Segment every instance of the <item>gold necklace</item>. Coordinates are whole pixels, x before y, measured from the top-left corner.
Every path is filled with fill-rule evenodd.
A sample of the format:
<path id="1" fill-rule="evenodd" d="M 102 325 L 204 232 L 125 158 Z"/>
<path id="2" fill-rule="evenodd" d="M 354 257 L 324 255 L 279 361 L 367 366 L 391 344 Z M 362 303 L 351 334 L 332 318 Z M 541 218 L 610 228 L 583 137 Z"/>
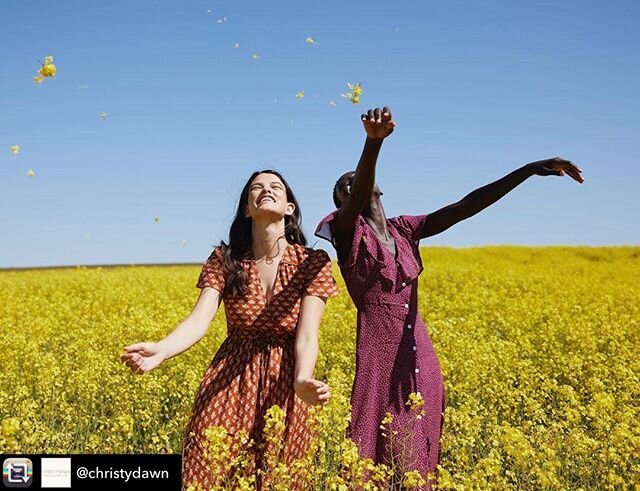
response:
<path id="1" fill-rule="evenodd" d="M 283 235 L 276 240 L 276 242 L 269 252 L 262 258 L 260 259 L 264 259 L 266 264 L 272 264 L 274 259 L 279 256 L 280 252 L 280 239 L 286 237 Z M 277 244 L 277 251 L 275 255 L 269 257 L 269 253 L 273 251 L 273 249 Z"/>

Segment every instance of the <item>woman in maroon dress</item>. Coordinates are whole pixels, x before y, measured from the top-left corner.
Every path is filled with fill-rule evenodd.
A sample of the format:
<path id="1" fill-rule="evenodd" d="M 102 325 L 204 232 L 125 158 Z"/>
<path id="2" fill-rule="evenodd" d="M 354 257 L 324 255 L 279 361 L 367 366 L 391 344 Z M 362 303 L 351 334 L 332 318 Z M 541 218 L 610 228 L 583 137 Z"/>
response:
<path id="1" fill-rule="evenodd" d="M 349 435 L 358 445 L 362 455 L 372 458 L 378 463 L 394 463 L 405 470 L 418 469 L 427 481 L 427 473 L 435 473 L 440 457 L 440 443 L 445 405 L 445 392 L 441 367 L 426 327 L 417 310 L 418 277 L 423 269 L 418 245 L 421 239 L 441 233 L 456 223 L 472 216 L 496 201 L 532 175 L 567 175 L 582 183 L 581 171 L 571 162 L 558 158 L 529 163 L 494 182 L 475 190 L 457 202 L 425 215 L 405 215 L 387 219 L 380 199 L 382 193 L 375 182 L 376 161 L 383 141 L 395 128 L 390 109 L 369 110 L 361 116 L 367 136 L 362 154 L 355 172 L 349 172 L 340 177 L 335 186 L 333 197 L 337 209 L 321 221 L 316 230 L 316 235 L 331 241 L 337 252 L 339 265 L 347 287 L 357 309 L 357 334 L 356 371 L 351 398 L 352 412 Z M 406 403 L 411 392 L 419 392 L 424 401 L 424 416 L 417 420 Z M 396 430 L 400 436 L 407 427 L 411 428 L 412 442 L 397 443 L 393 448 L 389 444 Z M 388 412 L 393 416 L 390 431 L 385 432 L 379 427 Z M 426 487 L 431 489 L 432 480 Z"/>

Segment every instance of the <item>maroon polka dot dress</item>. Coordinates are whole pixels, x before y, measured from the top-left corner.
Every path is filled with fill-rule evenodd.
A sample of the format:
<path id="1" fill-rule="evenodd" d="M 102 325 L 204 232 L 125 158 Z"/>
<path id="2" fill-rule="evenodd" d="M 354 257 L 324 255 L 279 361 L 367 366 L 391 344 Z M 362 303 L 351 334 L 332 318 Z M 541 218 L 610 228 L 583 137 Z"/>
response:
<path id="1" fill-rule="evenodd" d="M 406 469 L 419 469 L 425 478 L 428 472 L 435 472 L 440 458 L 440 445 L 446 396 L 441 368 L 426 327 L 417 310 L 418 278 L 423 269 L 418 246 L 427 215 L 413 216 L 405 215 L 387 219 L 388 230 L 395 240 L 397 251 L 396 257 L 385 247 L 360 214 L 355 223 L 354 236 L 349 255 L 340 267 L 348 290 L 357 309 L 357 333 L 356 370 L 351 399 L 352 413 L 349 435 L 358 445 L 362 455 L 372 458 L 377 463 L 390 463 L 392 457 Z M 333 224 L 337 210 L 320 222 L 314 234 L 333 242 Z M 424 400 L 424 414 L 420 419 L 406 404 L 410 392 L 419 392 Z M 385 436 L 380 424 L 388 411 L 393 415 L 392 431 Z M 409 450 L 401 451 L 403 438 Z"/>
<path id="2" fill-rule="evenodd" d="M 253 448 L 253 469 L 264 468 L 263 456 L 266 449 L 262 440 L 266 411 L 275 403 L 285 411 L 284 445 L 282 459 L 286 464 L 305 455 L 310 441 L 311 433 L 308 423 L 307 404 L 296 395 L 293 387 L 295 363 L 295 338 L 302 298 L 307 295 L 326 297 L 336 296 L 338 291 L 332 272 L 330 259 L 326 251 L 309 249 L 297 244 L 289 244 L 278 266 L 272 297 L 268 302 L 262 289 L 256 261 L 248 254 L 241 262 L 250 279 L 245 297 L 236 298 L 223 294 L 227 323 L 227 336 L 213 358 L 200 384 L 184 435 L 182 453 L 182 477 L 183 489 L 197 482 L 206 489 L 220 484 L 219 468 L 214 470 L 205 456 L 205 430 L 212 425 L 224 427 L 230 436 L 241 430 L 246 431 L 256 444 Z M 224 292 L 225 281 L 221 248 L 217 246 L 203 265 L 197 284 L 198 289 L 209 287 Z M 258 488 L 263 488 L 258 478 Z"/>

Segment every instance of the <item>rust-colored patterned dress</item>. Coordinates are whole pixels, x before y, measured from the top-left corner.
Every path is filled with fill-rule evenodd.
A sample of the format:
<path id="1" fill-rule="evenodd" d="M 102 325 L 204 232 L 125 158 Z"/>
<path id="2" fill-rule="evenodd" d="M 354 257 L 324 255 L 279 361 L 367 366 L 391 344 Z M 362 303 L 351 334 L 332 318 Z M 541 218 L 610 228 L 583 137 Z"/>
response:
<path id="1" fill-rule="evenodd" d="M 267 409 L 276 403 L 285 411 L 284 462 L 303 457 L 308 448 L 310 433 L 307 424 L 307 404 L 296 396 L 293 388 L 295 361 L 295 336 L 302 297 L 306 295 L 325 297 L 336 296 L 338 291 L 331 269 L 331 261 L 326 251 L 309 249 L 297 244 L 288 244 L 278 267 L 272 297 L 268 303 L 262 288 L 256 262 L 249 253 L 241 260 L 249 279 L 247 292 L 242 299 L 223 294 L 227 323 L 227 336 L 208 367 L 198 390 L 190 419 L 185 430 L 182 453 L 182 472 L 183 490 L 196 481 L 209 490 L 212 470 L 205 458 L 205 430 L 211 425 L 222 426 L 232 435 L 241 430 L 247 431 L 259 450 Z M 204 264 L 196 285 L 199 288 L 210 287 L 222 292 L 225 284 L 222 261 L 222 250 L 217 246 Z M 257 449 L 254 454 L 255 466 L 262 467 L 262 453 Z"/>

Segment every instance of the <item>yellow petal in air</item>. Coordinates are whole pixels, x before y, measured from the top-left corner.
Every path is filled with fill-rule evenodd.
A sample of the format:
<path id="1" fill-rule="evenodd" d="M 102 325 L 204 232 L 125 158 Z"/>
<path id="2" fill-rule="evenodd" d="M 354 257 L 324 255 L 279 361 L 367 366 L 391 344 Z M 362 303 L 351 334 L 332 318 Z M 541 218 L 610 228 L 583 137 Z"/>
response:
<path id="1" fill-rule="evenodd" d="M 54 77 L 56 73 L 57 70 L 54 64 L 45 64 L 40 68 L 39 73 L 42 77 Z"/>
<path id="2" fill-rule="evenodd" d="M 295 97 L 298 99 L 303 99 L 304 97 L 304 91 L 300 91 L 302 92 L 298 92 Z"/>
<path id="3" fill-rule="evenodd" d="M 44 79 L 45 78 L 39 75 L 34 77 L 33 78 L 34 83 L 38 84 L 39 86 L 43 81 Z"/>
<path id="4" fill-rule="evenodd" d="M 260 56 L 258 54 L 254 53 L 253 55 L 252 53 L 252 58 L 255 60 L 259 60 L 260 58 Z"/>
<path id="5" fill-rule="evenodd" d="M 11 152 L 15 155 L 17 155 L 18 154 L 20 150 L 20 146 L 18 145 L 14 145 L 10 147 Z"/>
<path id="6" fill-rule="evenodd" d="M 29 169 L 27 172 L 27 174 L 29 177 L 33 177 L 35 176 L 35 172 L 33 170 Z"/>
<path id="7" fill-rule="evenodd" d="M 101 115 L 102 119 L 105 120 L 107 119 L 107 114 L 106 112 L 102 112 Z"/>
<path id="8" fill-rule="evenodd" d="M 356 104 L 360 102 L 360 97 L 362 93 L 361 83 L 353 84 L 348 82 L 347 84 L 350 90 L 350 92 L 341 95 L 346 98 L 350 100 L 352 103 Z"/>

